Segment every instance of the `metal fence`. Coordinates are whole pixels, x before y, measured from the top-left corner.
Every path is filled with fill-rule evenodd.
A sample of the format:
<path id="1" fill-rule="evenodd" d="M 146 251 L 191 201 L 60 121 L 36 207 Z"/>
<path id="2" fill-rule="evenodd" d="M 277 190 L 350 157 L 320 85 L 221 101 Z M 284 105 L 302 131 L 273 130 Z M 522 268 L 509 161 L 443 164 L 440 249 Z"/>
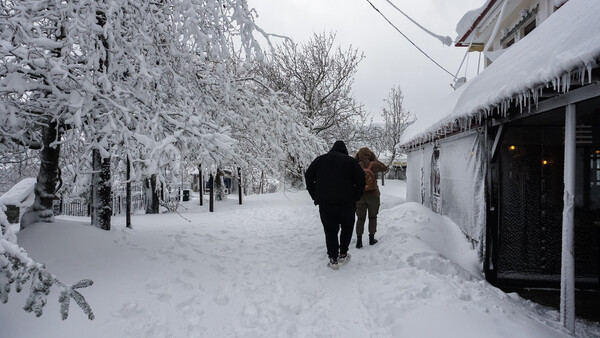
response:
<path id="1" fill-rule="evenodd" d="M 86 217 L 90 216 L 91 207 L 87 199 L 79 197 L 61 197 L 63 198 L 54 201 L 54 209 L 55 215 L 80 216 Z M 113 190 L 111 198 L 113 216 L 125 214 L 126 210 L 126 191 L 124 184 Z M 132 192 L 131 202 L 131 212 L 134 213 L 145 208 L 145 202 L 142 184 L 138 182 L 132 183 L 131 194 Z"/>

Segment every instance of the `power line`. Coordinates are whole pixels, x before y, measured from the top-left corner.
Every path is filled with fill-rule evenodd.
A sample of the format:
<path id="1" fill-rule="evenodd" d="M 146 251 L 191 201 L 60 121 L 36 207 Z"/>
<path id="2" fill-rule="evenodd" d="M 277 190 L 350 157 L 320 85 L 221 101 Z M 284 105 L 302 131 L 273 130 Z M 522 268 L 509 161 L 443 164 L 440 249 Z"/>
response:
<path id="1" fill-rule="evenodd" d="M 370 0 L 366 0 L 373 8 L 376 11 L 394 28 L 416 48 L 429 59 L 440 68 L 445 72 L 454 78 L 454 75 L 447 70 L 437 62 L 433 59 L 410 39 L 401 31 L 376 7 L 373 4 Z"/>
<path id="2" fill-rule="evenodd" d="M 452 39 L 448 36 L 442 36 L 434 33 L 424 27 L 414 20 L 408 15 L 389 0 L 386 0 L 390 5 L 402 14 L 417 26 L 430 35 L 437 39 L 445 45 L 450 46 L 451 46 L 452 42 Z"/>

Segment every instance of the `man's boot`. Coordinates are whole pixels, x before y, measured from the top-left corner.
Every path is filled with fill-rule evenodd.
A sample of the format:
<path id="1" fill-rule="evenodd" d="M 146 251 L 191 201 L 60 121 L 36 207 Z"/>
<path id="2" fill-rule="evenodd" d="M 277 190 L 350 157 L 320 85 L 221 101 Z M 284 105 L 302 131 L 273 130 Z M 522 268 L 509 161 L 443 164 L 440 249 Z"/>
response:
<path id="1" fill-rule="evenodd" d="M 362 236 L 357 236 L 356 248 L 362 248 L 363 244 L 362 246 Z"/>
<path id="2" fill-rule="evenodd" d="M 372 245 L 376 244 L 378 241 L 378 240 L 374 238 L 374 234 L 370 234 L 369 237 L 369 244 Z"/>

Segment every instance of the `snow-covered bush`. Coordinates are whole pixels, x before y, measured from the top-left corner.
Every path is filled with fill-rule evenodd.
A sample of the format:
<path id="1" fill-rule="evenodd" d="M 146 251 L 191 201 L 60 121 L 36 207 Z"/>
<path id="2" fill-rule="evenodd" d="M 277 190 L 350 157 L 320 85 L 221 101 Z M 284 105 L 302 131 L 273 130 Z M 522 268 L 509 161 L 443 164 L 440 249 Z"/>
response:
<path id="1" fill-rule="evenodd" d="M 72 285 L 65 284 L 45 269 L 44 265 L 37 262 L 30 258 L 24 249 L 16 245 L 16 237 L 11 230 L 4 211 L 4 206 L 0 204 L 0 224 L 2 231 L 0 235 L 0 303 L 5 304 L 8 300 L 8 296 L 13 286 L 16 292 L 21 292 L 26 285 L 30 285 L 29 295 L 23 309 L 28 312 L 32 312 L 38 317 L 42 315 L 43 308 L 47 302 L 47 298 L 53 286 L 59 287 L 60 293 L 59 299 L 61 316 L 64 321 L 68 317 L 71 298 L 75 301 L 84 312 L 90 320 L 94 319 L 94 315 L 90 306 L 82 295 L 76 290 L 93 285 L 93 280 L 84 279 Z"/>

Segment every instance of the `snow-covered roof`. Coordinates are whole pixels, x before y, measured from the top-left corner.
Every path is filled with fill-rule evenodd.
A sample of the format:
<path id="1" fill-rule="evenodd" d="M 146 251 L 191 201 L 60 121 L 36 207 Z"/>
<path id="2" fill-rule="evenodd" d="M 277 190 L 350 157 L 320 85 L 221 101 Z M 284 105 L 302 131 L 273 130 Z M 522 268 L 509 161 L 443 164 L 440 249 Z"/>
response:
<path id="1" fill-rule="evenodd" d="M 435 102 L 429 107 L 417 112 L 417 121 L 406 130 L 400 142 L 405 145 L 418 141 L 423 142 L 431 139 L 438 133 L 444 133 L 444 128 L 459 121 L 466 121 L 474 117 L 482 118 L 494 108 L 506 109 L 509 102 L 517 99 L 524 105 L 531 97 L 536 101 L 540 90 L 550 86 L 563 92 L 568 91 L 570 84 L 570 74 L 576 72 L 581 75 L 582 81 L 591 81 L 590 77 L 591 69 L 598 66 L 597 61 L 600 57 L 600 22 L 598 15 L 600 11 L 600 0 L 570 0 L 533 31 L 508 49 L 492 64 L 481 73 L 444 99 Z"/>
<path id="2" fill-rule="evenodd" d="M 459 21 L 456 27 L 457 36 L 456 41 L 456 46 L 466 46 L 464 42 L 467 36 L 486 14 L 496 1 L 497 0 L 487 0 L 480 8 L 472 10 L 466 13 Z"/>
<path id="3" fill-rule="evenodd" d="M 7 192 L 0 197 L 0 204 L 5 205 L 14 205 L 20 207 L 27 207 L 33 204 L 34 200 L 34 196 L 33 192 L 36 181 L 36 178 L 25 178 L 19 182 L 14 186 Z"/>

